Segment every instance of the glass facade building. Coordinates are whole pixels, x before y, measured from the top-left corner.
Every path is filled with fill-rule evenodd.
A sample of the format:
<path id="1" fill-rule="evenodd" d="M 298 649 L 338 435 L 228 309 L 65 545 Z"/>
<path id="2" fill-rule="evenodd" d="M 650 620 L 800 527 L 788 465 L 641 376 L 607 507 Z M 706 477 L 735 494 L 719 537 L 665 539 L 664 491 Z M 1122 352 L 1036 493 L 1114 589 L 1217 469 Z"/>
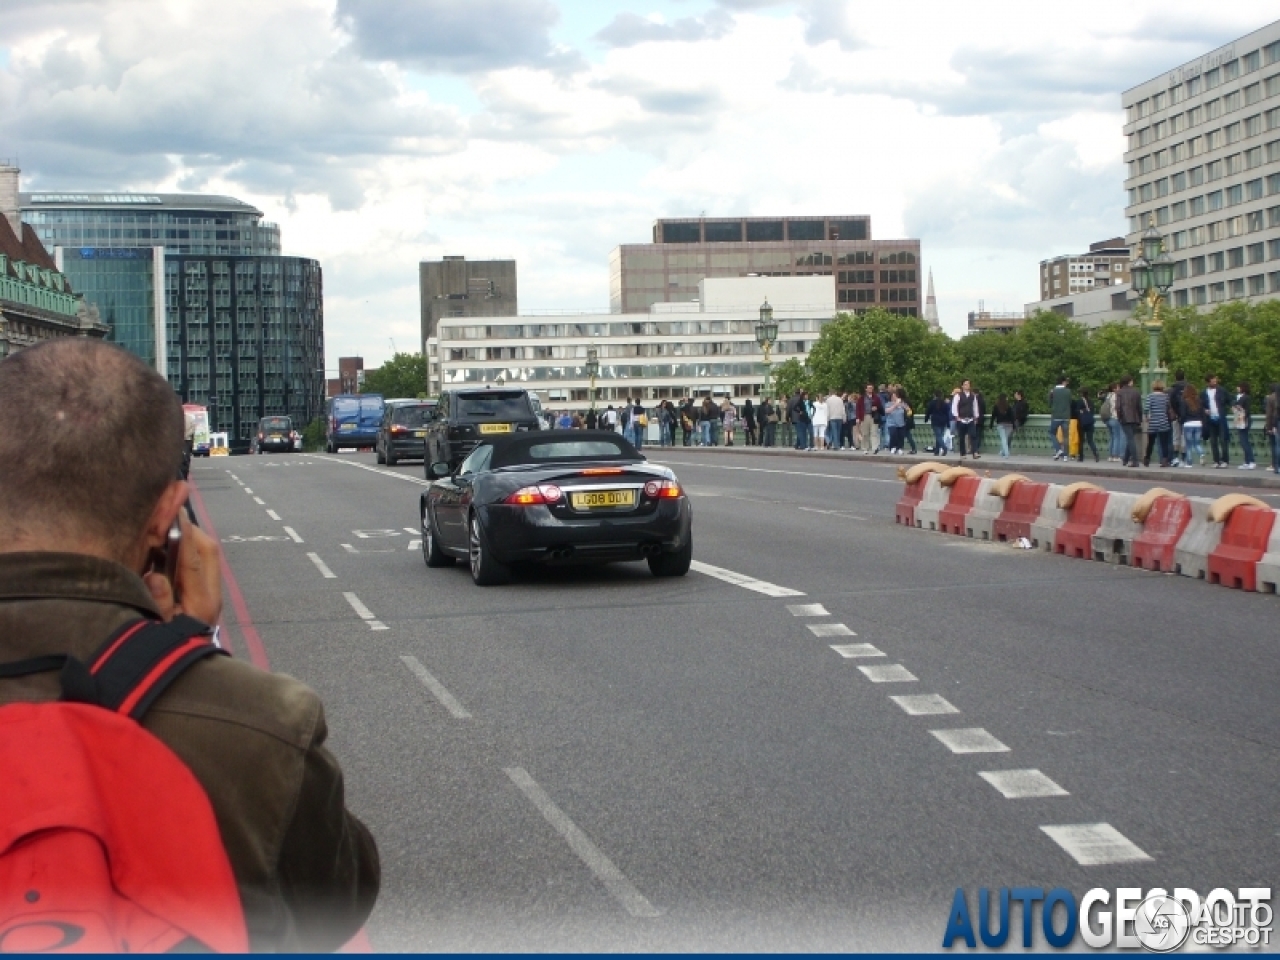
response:
<path id="1" fill-rule="evenodd" d="M 166 373 L 165 353 L 157 350 L 157 330 L 163 328 L 163 311 L 158 309 L 156 293 L 163 283 L 164 248 L 142 247 L 118 248 L 79 247 L 67 249 L 55 248 L 55 255 L 60 268 L 76 292 L 97 306 L 101 320 L 111 328 L 107 339 L 135 354 L 162 373 Z"/>

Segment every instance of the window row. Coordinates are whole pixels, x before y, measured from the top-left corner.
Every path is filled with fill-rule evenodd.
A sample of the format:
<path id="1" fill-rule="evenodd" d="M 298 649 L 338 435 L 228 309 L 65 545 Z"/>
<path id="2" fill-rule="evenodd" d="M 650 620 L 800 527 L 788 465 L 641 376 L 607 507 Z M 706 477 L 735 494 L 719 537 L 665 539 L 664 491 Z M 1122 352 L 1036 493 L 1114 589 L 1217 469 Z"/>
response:
<path id="1" fill-rule="evenodd" d="M 610 323 L 572 323 L 461 325 L 441 325 L 440 334 L 442 340 L 576 338 L 687 335 L 723 334 L 754 334 L 757 320 L 734 319 L 727 320 L 614 322 Z M 779 332 L 809 332 L 818 330 L 831 320 L 827 317 L 777 320 Z"/>
<path id="2" fill-rule="evenodd" d="M 1269 111 L 1209 133 L 1135 159 L 1128 163 L 1128 179 L 1133 179 L 1172 165 L 1177 165 L 1248 138 L 1280 128 L 1280 106 Z M 1278 141 L 1272 141 L 1266 148 L 1270 159 L 1275 159 Z M 1253 149 L 1261 151 L 1262 147 Z M 1261 157 L 1261 152 L 1255 155 Z"/>
<path id="3" fill-rule="evenodd" d="M 1221 302 L 1225 300 L 1264 295 L 1269 292 L 1273 294 L 1280 294 L 1280 270 L 1266 274 L 1259 274 L 1248 277 L 1202 285 L 1174 291 L 1173 300 L 1175 306 L 1202 305 Z"/>
<path id="4" fill-rule="evenodd" d="M 1260 49 L 1253 51 L 1172 85 L 1167 89 L 1127 107 L 1126 123 L 1137 121 L 1197 95 L 1260 69 L 1264 66 L 1280 62 L 1280 40 Z"/>

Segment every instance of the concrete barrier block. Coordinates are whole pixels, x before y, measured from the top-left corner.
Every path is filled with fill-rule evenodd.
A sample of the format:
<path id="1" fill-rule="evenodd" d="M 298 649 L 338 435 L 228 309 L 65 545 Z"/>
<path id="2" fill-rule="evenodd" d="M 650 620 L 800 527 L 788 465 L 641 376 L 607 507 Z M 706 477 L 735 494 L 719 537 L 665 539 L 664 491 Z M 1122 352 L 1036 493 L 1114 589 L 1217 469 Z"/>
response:
<path id="1" fill-rule="evenodd" d="M 1184 576 L 1199 579 L 1207 579 L 1209 566 L 1208 559 L 1213 550 L 1219 545 L 1225 524 L 1211 523 L 1208 518 L 1209 509 L 1215 501 L 1207 498 L 1193 497 L 1191 501 L 1192 511 L 1190 520 L 1174 551 L 1175 571 Z"/>
<path id="2" fill-rule="evenodd" d="M 1280 594 L 1280 521 L 1273 528 L 1267 552 L 1257 564 L 1257 591 L 1261 593 Z"/>
<path id="3" fill-rule="evenodd" d="M 993 494 L 992 487 L 996 481 L 992 479 L 982 479 L 973 507 L 964 519 L 964 524 L 966 536 L 978 540 L 988 541 L 993 539 L 993 525 L 1000 516 L 1005 504 L 1004 499 Z"/>
<path id="4" fill-rule="evenodd" d="M 1092 538 L 1093 560 L 1127 566 L 1131 554 L 1133 538 L 1141 533 L 1142 527 L 1132 519 L 1132 511 L 1138 498 L 1138 494 L 1113 492 L 1109 495 L 1101 524 Z"/>
<path id="5" fill-rule="evenodd" d="M 1068 520 L 1068 512 L 1058 506 L 1058 496 L 1062 489 L 1061 484 L 1050 484 L 1042 502 L 1038 518 L 1031 526 L 1030 536 L 1033 546 L 1047 552 L 1053 553 L 1057 530 Z"/>
<path id="6" fill-rule="evenodd" d="M 942 486 L 936 474 L 931 474 L 927 479 L 927 483 L 920 502 L 914 507 L 914 516 L 915 526 L 920 529 L 935 531 L 939 530 L 938 519 L 940 510 L 947 505 L 950 488 Z"/>

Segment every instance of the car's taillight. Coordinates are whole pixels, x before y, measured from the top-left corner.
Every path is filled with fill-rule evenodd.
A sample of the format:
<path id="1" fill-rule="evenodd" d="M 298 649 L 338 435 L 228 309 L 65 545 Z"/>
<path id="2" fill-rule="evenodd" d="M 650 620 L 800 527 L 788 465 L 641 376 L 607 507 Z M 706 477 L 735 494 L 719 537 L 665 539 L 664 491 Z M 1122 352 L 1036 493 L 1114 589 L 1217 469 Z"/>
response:
<path id="1" fill-rule="evenodd" d="M 258 438 L 260 441 L 264 439 L 265 439 L 265 435 L 263 433 L 259 433 Z"/>
<path id="2" fill-rule="evenodd" d="M 503 503 L 514 505 L 543 505 L 554 504 L 560 501 L 563 495 L 560 487 L 550 484 L 523 487 L 507 497 Z"/>
<path id="3" fill-rule="evenodd" d="M 661 482 L 661 486 L 657 493 L 658 498 L 663 499 L 673 499 L 683 497 L 683 491 L 677 482 L 669 480 Z"/>
<path id="4" fill-rule="evenodd" d="M 390 429 L 390 434 L 403 434 L 408 432 L 408 430 L 405 426 L 396 424 L 398 425 L 392 425 Z"/>

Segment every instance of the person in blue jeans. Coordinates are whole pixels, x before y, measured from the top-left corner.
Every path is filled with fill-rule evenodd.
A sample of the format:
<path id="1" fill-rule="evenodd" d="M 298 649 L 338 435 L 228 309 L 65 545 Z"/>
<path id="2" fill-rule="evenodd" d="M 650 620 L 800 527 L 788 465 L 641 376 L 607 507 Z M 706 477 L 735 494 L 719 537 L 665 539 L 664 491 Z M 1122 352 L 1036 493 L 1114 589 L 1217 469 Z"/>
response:
<path id="1" fill-rule="evenodd" d="M 1070 379 L 1064 375 L 1060 377 L 1056 386 L 1051 390 L 1049 398 L 1050 412 L 1049 433 L 1054 454 L 1053 460 L 1065 460 L 1069 458 L 1070 425 L 1072 417 L 1072 395 L 1068 385 Z M 1062 433 L 1062 440 L 1058 438 L 1059 429 Z"/>
<path id="2" fill-rule="evenodd" d="M 935 390 L 933 396 L 926 405 L 925 416 L 932 429 L 934 437 L 933 453 L 937 456 L 943 456 L 946 452 L 945 436 L 950 423 L 950 404 L 944 400 L 941 390 Z"/>

